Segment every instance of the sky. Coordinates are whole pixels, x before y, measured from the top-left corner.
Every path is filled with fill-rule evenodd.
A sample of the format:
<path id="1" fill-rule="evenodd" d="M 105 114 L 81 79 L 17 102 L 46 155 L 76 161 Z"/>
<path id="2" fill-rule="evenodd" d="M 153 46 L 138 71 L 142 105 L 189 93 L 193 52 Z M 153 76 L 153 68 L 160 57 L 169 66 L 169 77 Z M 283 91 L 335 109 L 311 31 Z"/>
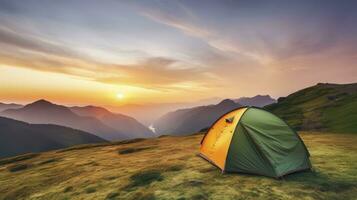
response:
<path id="1" fill-rule="evenodd" d="M 357 82 L 357 1 L 303 0 L 290 1 L 278 0 L 263 1 L 253 0 L 246 1 L 234 0 L 194 0 L 147 0 L 143 1 L 127 0 L 63 0 L 59 1 L 41 0 L 0 0 L 0 101 L 25 103 L 39 99 L 46 99 L 65 104 L 86 104 L 109 105 L 189 102 L 216 97 L 223 98 L 235 98 L 260 94 L 268 94 L 276 98 L 320 82 L 343 83 Z"/>

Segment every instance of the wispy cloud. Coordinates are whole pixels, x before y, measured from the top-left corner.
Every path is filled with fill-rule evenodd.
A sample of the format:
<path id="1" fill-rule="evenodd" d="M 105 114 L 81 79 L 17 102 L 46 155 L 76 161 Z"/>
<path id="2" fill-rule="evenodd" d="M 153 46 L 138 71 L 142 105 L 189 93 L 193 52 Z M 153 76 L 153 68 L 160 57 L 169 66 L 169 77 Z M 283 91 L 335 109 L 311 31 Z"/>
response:
<path id="1" fill-rule="evenodd" d="M 141 8 L 141 14 L 158 23 L 160 23 L 174 28 L 189 36 L 197 38 L 204 42 L 211 48 L 215 51 L 219 51 L 221 54 L 226 55 L 226 60 L 233 57 L 228 55 L 233 54 L 240 58 L 245 57 L 261 62 L 266 62 L 270 59 L 265 56 L 260 55 L 247 49 L 239 48 L 241 45 L 228 40 L 229 39 L 224 38 L 224 34 L 220 31 L 209 29 L 201 26 L 203 24 L 193 23 L 193 21 L 198 21 L 198 17 L 194 15 L 191 11 L 183 5 L 179 4 L 182 9 L 184 10 L 181 16 L 177 16 L 171 15 L 164 10 L 158 10 L 154 8 Z M 189 17 L 188 19 L 186 13 L 190 13 Z"/>
<path id="2" fill-rule="evenodd" d="M 200 68 L 180 66 L 184 64 L 177 60 L 160 57 L 153 57 L 144 59 L 137 63 L 124 65 L 103 63 L 83 60 L 76 58 L 54 56 L 49 54 L 20 53 L 20 52 L 10 54 L 2 52 L 0 52 L 0 60 L 1 64 L 16 67 L 22 67 L 42 71 L 60 73 L 75 76 L 81 79 L 86 79 L 104 83 L 119 85 L 128 85 L 136 87 L 160 91 L 171 90 L 194 90 L 206 88 L 208 86 L 214 86 L 215 79 Z M 187 87 L 189 82 L 192 87 Z"/>
<path id="3" fill-rule="evenodd" d="M 33 51 L 39 53 L 47 54 L 51 54 L 59 56 L 70 57 L 78 56 L 78 53 L 75 52 L 67 47 L 64 46 L 56 43 L 52 41 L 47 41 L 43 39 L 37 37 L 22 33 L 18 32 L 18 30 L 15 30 L 8 27 L 2 26 L 0 24 L 0 44 L 15 47 L 29 51 Z"/>
<path id="4" fill-rule="evenodd" d="M 50 40 L 46 40 L 27 33 L 23 33 L 15 27 L 0 26 L 0 60 L 1 64 L 15 67 L 20 67 L 29 68 L 35 70 L 60 73 L 74 76 L 99 82 L 121 85 L 129 85 L 148 89 L 161 90 L 193 90 L 198 88 L 207 86 L 209 82 L 213 82 L 213 78 L 207 76 L 205 70 L 196 67 L 195 64 L 189 63 L 175 59 L 163 57 L 154 57 L 147 55 L 138 59 L 135 64 L 117 64 L 96 60 L 84 52 L 79 52 L 65 45 Z"/>
<path id="5" fill-rule="evenodd" d="M 200 38 L 204 38 L 212 36 L 213 35 L 209 31 L 190 23 L 183 21 L 178 18 L 174 17 L 163 12 L 161 12 L 157 10 L 147 10 L 142 12 L 142 15 L 147 17 L 159 23 L 161 23 L 175 28 L 179 30 L 188 35 Z"/>
<path id="6" fill-rule="evenodd" d="M 229 19 L 229 24 L 226 24 L 225 29 L 217 29 L 218 24 L 208 23 L 210 19 L 209 15 L 202 18 L 194 14 L 195 12 L 189 9 L 182 3 L 177 3 L 181 9 L 174 11 L 157 6 L 153 6 L 141 8 L 140 12 L 145 16 L 154 21 L 171 27 L 176 29 L 187 35 L 200 39 L 211 47 L 223 54 L 232 54 L 240 58 L 251 59 L 263 65 L 268 65 L 274 62 L 284 61 L 291 58 L 317 55 L 332 49 L 343 48 L 356 48 L 357 40 L 352 38 L 352 32 L 357 33 L 357 30 L 353 28 L 346 32 L 342 31 L 350 20 L 356 17 L 347 12 L 345 14 L 341 9 L 331 10 L 333 5 L 327 5 L 316 10 L 317 18 L 308 19 L 307 17 L 294 14 L 287 13 L 290 7 L 284 4 L 278 6 L 285 7 L 287 11 L 279 11 L 287 15 L 283 20 L 278 12 L 265 17 L 263 14 L 258 14 L 250 19 L 241 20 L 244 14 L 240 15 L 240 12 L 245 13 L 239 8 L 246 9 L 250 8 L 253 4 L 245 3 L 234 5 L 229 3 L 232 7 L 224 7 L 227 12 L 234 10 L 231 15 L 220 13 L 218 14 L 225 17 L 218 23 L 225 24 L 225 20 Z M 309 7 L 302 7 L 300 4 L 295 10 L 312 9 Z"/>

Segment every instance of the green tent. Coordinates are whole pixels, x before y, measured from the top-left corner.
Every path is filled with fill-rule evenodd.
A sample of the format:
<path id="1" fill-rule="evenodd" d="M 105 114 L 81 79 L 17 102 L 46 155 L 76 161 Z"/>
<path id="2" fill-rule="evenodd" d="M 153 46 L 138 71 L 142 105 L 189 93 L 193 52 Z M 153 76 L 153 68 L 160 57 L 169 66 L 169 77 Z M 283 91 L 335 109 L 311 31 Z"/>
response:
<path id="1" fill-rule="evenodd" d="M 298 134 L 289 127 L 283 120 L 271 113 L 262 109 L 253 107 L 244 107 L 232 111 L 224 115 L 215 122 L 210 128 L 202 140 L 200 151 L 200 155 L 207 160 L 218 167 L 224 172 L 238 172 L 256 174 L 272 177 L 280 177 L 287 174 L 299 171 L 310 169 L 311 165 L 309 158 L 309 152 Z"/>

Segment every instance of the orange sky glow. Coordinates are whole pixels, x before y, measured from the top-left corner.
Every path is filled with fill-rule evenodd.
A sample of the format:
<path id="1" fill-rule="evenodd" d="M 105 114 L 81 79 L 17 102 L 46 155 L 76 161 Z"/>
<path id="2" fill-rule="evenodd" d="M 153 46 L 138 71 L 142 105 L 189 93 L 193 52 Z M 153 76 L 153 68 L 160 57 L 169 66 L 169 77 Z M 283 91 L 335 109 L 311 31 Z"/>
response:
<path id="1" fill-rule="evenodd" d="M 57 103 L 71 105 L 86 105 L 91 104 L 113 106 L 134 104 L 193 102 L 211 98 L 236 98 L 261 94 L 268 94 L 276 98 L 287 95 L 295 91 L 321 82 L 348 83 L 357 82 L 357 42 L 356 37 L 357 29 L 354 25 L 357 15 L 352 5 L 310 2 L 283 3 L 272 6 L 267 2 L 260 5 L 227 1 L 200 3 L 196 1 L 149 1 L 140 3 L 135 1 L 109 1 L 105 4 L 90 0 L 85 6 L 79 1 L 68 2 L 64 1 L 46 2 L 40 5 L 35 3 L 16 1 L 0 2 L 0 102 L 28 103 L 40 99 L 46 99 Z"/>

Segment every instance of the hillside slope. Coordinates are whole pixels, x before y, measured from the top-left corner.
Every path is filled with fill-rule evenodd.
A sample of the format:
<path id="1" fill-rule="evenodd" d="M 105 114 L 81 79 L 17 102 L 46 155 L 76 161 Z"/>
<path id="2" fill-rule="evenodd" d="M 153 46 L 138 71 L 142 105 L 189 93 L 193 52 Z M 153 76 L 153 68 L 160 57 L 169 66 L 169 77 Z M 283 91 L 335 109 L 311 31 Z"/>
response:
<path id="1" fill-rule="evenodd" d="M 102 123 L 115 129 L 122 133 L 124 133 L 129 137 L 125 139 L 134 138 L 141 138 L 154 137 L 155 135 L 151 130 L 133 118 L 128 116 L 116 113 L 113 113 L 104 108 L 100 107 L 92 106 L 86 106 L 82 107 L 70 107 L 71 111 L 81 116 L 94 117 L 100 120 Z"/>
<path id="2" fill-rule="evenodd" d="M 106 142 L 105 140 L 89 133 L 69 128 L 56 125 L 32 124 L 27 123 L 6 118 L 0 117 L 0 158 L 22 154 L 32 152 L 39 152 L 63 148 L 75 145 L 82 144 L 93 143 Z"/>
<path id="3" fill-rule="evenodd" d="M 284 98 L 279 98 L 277 103 L 265 107 L 265 108 L 281 117 L 296 130 L 313 130 L 337 132 L 357 133 L 357 83 L 351 84 L 324 84 L 320 83 L 316 85 L 296 92 Z"/>
<path id="4" fill-rule="evenodd" d="M 85 199 L 161 200 L 172 199 L 245 199 L 249 200 L 262 199 L 336 199 L 353 200 L 357 195 L 357 145 L 357 135 L 350 134 L 302 133 L 301 136 L 310 152 L 314 172 L 303 172 L 290 175 L 281 180 L 252 175 L 240 174 L 223 174 L 215 167 L 197 155 L 202 135 L 197 135 L 181 137 L 167 137 L 109 144 L 79 146 L 67 149 L 43 153 L 37 156 L 32 154 L 0 161 L 0 199 L 35 199 L 39 200 L 66 199 L 76 200 Z"/>
<path id="5" fill-rule="evenodd" d="M 232 110 L 241 106 L 241 105 L 236 103 L 232 100 L 226 99 L 216 105 L 202 106 L 185 109 L 183 109 L 168 113 L 157 120 L 154 124 L 155 131 L 159 134 L 186 135 L 200 131 L 201 129 L 209 127 L 214 122 L 222 115 Z"/>

